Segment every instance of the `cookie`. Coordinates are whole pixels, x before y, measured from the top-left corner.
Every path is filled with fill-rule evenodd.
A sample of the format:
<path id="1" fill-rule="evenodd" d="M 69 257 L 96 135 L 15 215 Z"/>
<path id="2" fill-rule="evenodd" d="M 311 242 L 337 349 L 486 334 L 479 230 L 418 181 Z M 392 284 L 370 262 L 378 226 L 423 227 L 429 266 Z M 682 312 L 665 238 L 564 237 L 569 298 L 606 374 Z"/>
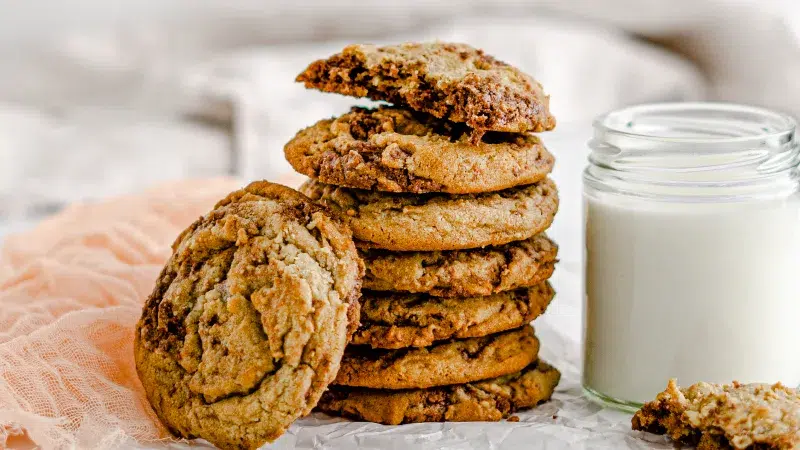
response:
<path id="1" fill-rule="evenodd" d="M 538 183 L 492 193 L 459 195 L 445 194 L 393 194 L 338 187 L 311 180 L 305 183 L 299 190 L 339 214 L 349 223 L 355 237 L 367 246 L 400 251 L 422 251 L 453 250 L 506 244 L 513 241 L 527 239 L 549 227 L 558 208 L 558 200 L 556 186 L 549 178 Z"/>
<path id="2" fill-rule="evenodd" d="M 544 147 L 538 137 L 530 134 L 488 133 L 476 144 L 471 143 L 465 126 L 435 119 L 430 116 L 392 107 L 381 107 L 376 109 L 356 108 L 338 118 L 323 120 L 297 134 L 284 148 L 286 158 L 297 171 L 308 176 L 333 185 L 372 190 L 415 193 L 440 192 L 463 194 L 497 191 L 542 180 L 553 169 L 554 158 Z"/>
<path id="3" fill-rule="evenodd" d="M 455 251 L 433 252 L 395 252 L 377 249 L 363 249 L 360 253 L 367 269 L 363 283 L 365 289 L 380 291 L 403 291 L 415 293 L 427 293 L 434 296 L 484 296 L 521 287 L 530 287 L 550 278 L 554 269 L 558 248 L 556 244 L 542 233 L 526 240 L 517 241 L 501 246 Z"/>
<path id="4" fill-rule="evenodd" d="M 364 346 L 349 346 L 342 360 L 339 372 L 333 384 L 378 389 L 401 389 L 422 388 L 463 383 L 491 378 L 519 371 L 537 358 L 539 343 L 531 326 L 525 326 L 518 329 L 483 337 L 440 342 L 430 347 L 383 350 L 374 349 Z"/>
<path id="5" fill-rule="evenodd" d="M 538 132 L 555 128 L 555 119 L 549 112 L 549 97 L 545 95 L 541 85 L 529 75 L 466 44 L 434 42 L 430 43 L 410 43 L 380 47 L 372 45 L 351 45 L 327 59 L 315 61 L 296 78 L 307 87 L 329 92 L 384 101 L 425 113 L 453 122 L 464 123 L 472 129 L 520 133 L 529 131 Z"/>
<path id="6" fill-rule="evenodd" d="M 443 339 L 480 337 L 523 326 L 542 314 L 554 297 L 554 290 L 545 282 L 534 287 L 508 291 L 487 296 L 459 298 L 447 298 L 431 297 L 427 294 L 383 293 L 363 291 L 361 301 L 361 323 L 351 343 L 369 345 L 374 348 L 395 349 L 407 347 L 424 347 Z"/>
<path id="7" fill-rule="evenodd" d="M 256 448 L 277 438 L 297 418 L 309 413 L 337 372 L 349 335 L 357 325 L 362 266 L 347 226 L 299 193 L 287 187 L 258 181 L 226 197 L 182 233 L 173 244 L 173 251 L 146 302 L 136 329 L 134 347 L 136 368 L 148 399 L 161 421 L 176 435 L 186 438 L 203 438 L 222 448 Z"/>
<path id="8" fill-rule="evenodd" d="M 632 418 L 632 429 L 667 435 L 680 444 L 696 446 L 700 450 L 729 449 L 800 449 L 800 391 L 777 384 L 743 384 L 736 382 L 729 385 L 720 385 L 701 382 L 680 390 L 674 379 L 669 381 L 667 389 L 658 395 L 654 401 L 646 403 Z"/>
<path id="9" fill-rule="evenodd" d="M 318 402 L 317 410 L 357 420 L 393 425 L 408 423 L 433 422 L 499 421 L 517 411 L 533 407 L 550 399 L 560 379 L 559 371 L 543 361 L 537 361 L 519 372 L 483 381 L 424 389 L 401 390 L 395 391 L 331 386 Z"/>

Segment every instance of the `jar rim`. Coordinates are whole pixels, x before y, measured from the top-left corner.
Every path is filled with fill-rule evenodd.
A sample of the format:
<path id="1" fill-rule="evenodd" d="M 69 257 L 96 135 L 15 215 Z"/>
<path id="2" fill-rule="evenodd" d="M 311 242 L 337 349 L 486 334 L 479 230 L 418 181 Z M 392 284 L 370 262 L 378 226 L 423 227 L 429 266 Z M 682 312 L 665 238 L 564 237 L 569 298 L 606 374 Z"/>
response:
<path id="1" fill-rule="evenodd" d="M 596 132 L 633 139 L 687 143 L 716 144 L 738 143 L 771 139 L 792 140 L 798 123 L 792 116 L 764 108 L 732 103 L 716 102 L 683 102 L 679 103 L 659 103 L 636 105 L 615 110 L 598 117 L 592 122 Z M 671 120 L 683 130 L 668 129 L 663 125 Z M 731 120 L 738 123 L 737 127 L 730 127 Z"/>
<path id="2" fill-rule="evenodd" d="M 597 118 L 594 123 L 594 137 L 587 143 L 592 150 L 588 157 L 589 164 L 584 173 L 584 182 L 597 190 L 644 197 L 676 199 L 687 201 L 728 198 L 732 200 L 797 192 L 800 187 L 800 148 L 797 141 L 795 120 L 790 116 L 763 108 L 727 103 L 693 102 L 689 103 L 662 103 L 641 105 L 620 109 Z"/>

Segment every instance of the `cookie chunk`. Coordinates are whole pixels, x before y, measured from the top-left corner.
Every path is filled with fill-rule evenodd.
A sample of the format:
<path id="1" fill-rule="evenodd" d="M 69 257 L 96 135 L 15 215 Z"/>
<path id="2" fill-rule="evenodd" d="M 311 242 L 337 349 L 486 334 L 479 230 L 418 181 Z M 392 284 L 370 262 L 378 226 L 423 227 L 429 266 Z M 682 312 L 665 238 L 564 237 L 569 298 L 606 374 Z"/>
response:
<path id="1" fill-rule="evenodd" d="M 279 437 L 295 419 L 309 413 L 337 372 L 349 335 L 357 326 L 362 266 L 348 228 L 301 194 L 287 187 L 258 181 L 229 195 L 182 233 L 173 244 L 173 252 L 146 301 L 136 329 L 134 347 L 136 367 L 148 399 L 161 421 L 176 435 L 187 438 L 201 437 L 222 448 L 256 448 Z"/>
<path id="2" fill-rule="evenodd" d="M 531 326 L 525 326 L 519 329 L 484 337 L 441 342 L 429 347 L 392 350 L 378 350 L 363 346 L 349 346 L 342 360 L 339 372 L 333 384 L 381 389 L 400 389 L 423 388 L 483 380 L 519 371 L 537 358 L 539 343 Z"/>
<path id="3" fill-rule="evenodd" d="M 545 282 L 537 286 L 478 297 L 452 298 L 431 297 L 425 294 L 383 293 L 363 291 L 361 301 L 361 324 L 351 343 L 369 345 L 375 348 L 395 349 L 407 347 L 424 347 L 443 339 L 480 337 L 523 326 L 542 314 L 554 297 L 554 290 Z"/>
<path id="4" fill-rule="evenodd" d="M 334 119 L 323 120 L 297 134 L 284 148 L 286 158 L 297 171 L 322 182 L 339 186 L 372 190 L 415 193 L 440 192 L 463 194 L 496 191 L 540 181 L 553 169 L 554 159 L 536 136 L 530 134 L 488 133 L 477 144 L 470 143 L 466 126 L 435 119 L 430 116 L 392 107 L 383 107 L 376 109 L 354 108 L 351 112 Z"/>
<path id="5" fill-rule="evenodd" d="M 519 372 L 483 381 L 434 388 L 393 391 L 333 386 L 322 396 L 317 408 L 324 412 L 357 420 L 376 422 L 389 425 L 397 425 L 406 423 L 435 422 L 498 421 L 520 410 L 533 407 L 550 399 L 560 379 L 559 371 L 543 361 L 537 361 Z"/>
<path id="6" fill-rule="evenodd" d="M 701 382 L 681 390 L 674 379 L 669 381 L 667 389 L 658 395 L 654 401 L 646 403 L 632 418 L 632 428 L 659 434 L 668 434 L 674 441 L 687 445 L 696 445 L 699 450 L 726 449 L 795 449 L 800 447 L 800 391 L 777 384 L 743 384 L 735 382 L 729 385 L 720 385 Z"/>
<path id="7" fill-rule="evenodd" d="M 534 286 L 549 278 L 553 274 L 558 248 L 546 235 L 540 234 L 526 240 L 513 242 L 502 246 L 455 251 L 433 252 L 395 252 L 377 249 L 365 249 L 360 252 L 365 262 L 366 272 L 363 283 L 365 289 L 381 291 L 403 291 L 417 293 L 427 293 L 434 296 L 484 296 L 521 287 Z"/>
<path id="8" fill-rule="evenodd" d="M 536 132 L 550 130 L 555 127 L 555 119 L 549 112 L 549 97 L 545 95 L 540 84 L 524 72 L 466 44 L 434 42 L 430 43 L 410 43 L 380 47 L 372 45 L 351 45 L 327 59 L 315 61 L 296 78 L 307 87 L 335 93 L 384 101 L 425 113 L 453 122 L 464 123 L 472 129 L 520 133 L 531 131 Z"/>
<path id="9" fill-rule="evenodd" d="M 549 178 L 538 183 L 491 193 L 458 195 L 444 194 L 392 194 L 338 187 L 311 180 L 299 188 L 305 194 L 340 214 L 349 224 L 355 237 L 367 246 L 399 251 L 423 251 L 454 250 L 506 244 L 513 241 L 527 239 L 549 228 L 558 208 L 558 200 L 556 186 Z"/>

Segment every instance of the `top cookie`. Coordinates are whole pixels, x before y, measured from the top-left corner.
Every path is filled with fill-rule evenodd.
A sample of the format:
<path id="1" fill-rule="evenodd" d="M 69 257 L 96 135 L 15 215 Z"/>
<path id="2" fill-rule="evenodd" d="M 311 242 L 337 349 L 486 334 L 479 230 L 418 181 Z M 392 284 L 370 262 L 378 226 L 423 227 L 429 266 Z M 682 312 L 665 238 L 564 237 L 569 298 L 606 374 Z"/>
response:
<path id="1" fill-rule="evenodd" d="M 410 43 L 380 47 L 372 45 L 352 45 L 327 59 L 314 62 L 296 78 L 307 87 L 330 92 L 385 101 L 454 122 L 464 123 L 473 129 L 520 133 L 552 130 L 555 126 L 555 119 L 549 112 L 549 97 L 545 95 L 541 85 L 527 74 L 466 44 L 434 42 L 430 43 Z"/>
<path id="2" fill-rule="evenodd" d="M 145 304 L 135 335 L 134 350 L 137 370 L 151 405 L 162 422 L 176 434 L 186 438 L 201 437 L 223 448 L 255 448 L 278 437 L 295 419 L 310 412 L 329 383 L 335 378 L 348 338 L 357 325 L 360 282 L 363 269 L 348 228 L 298 192 L 286 187 L 259 181 L 229 195 L 177 237 L 170 257 Z"/>
<path id="3" fill-rule="evenodd" d="M 667 389 L 658 395 L 654 401 L 646 403 L 632 418 L 632 428 L 660 434 L 666 433 L 675 441 L 688 445 L 697 445 L 698 449 L 712 450 L 717 449 L 775 449 L 788 450 L 800 447 L 800 391 L 777 384 L 743 384 L 735 382 L 729 385 L 720 385 L 701 382 L 681 390 L 674 379 L 669 381 Z"/>
<path id="4" fill-rule="evenodd" d="M 356 108 L 338 118 L 322 120 L 312 126 L 300 131 L 284 148 L 286 158 L 297 171 L 328 184 L 371 190 L 418 193 L 439 192 L 462 194 L 497 191 L 542 180 L 553 169 L 554 159 L 535 135 L 493 132 L 484 135 L 479 143 L 471 143 L 467 126 L 433 118 L 432 116 L 394 107 L 381 107 L 376 109 Z"/>

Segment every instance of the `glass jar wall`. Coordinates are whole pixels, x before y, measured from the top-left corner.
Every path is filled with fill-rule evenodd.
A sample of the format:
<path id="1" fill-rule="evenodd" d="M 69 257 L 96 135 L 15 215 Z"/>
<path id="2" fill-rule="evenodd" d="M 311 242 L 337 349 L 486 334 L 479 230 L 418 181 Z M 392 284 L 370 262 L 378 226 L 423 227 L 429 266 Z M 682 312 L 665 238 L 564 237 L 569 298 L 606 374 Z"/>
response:
<path id="1" fill-rule="evenodd" d="M 800 358 L 794 357 L 796 342 L 800 342 L 800 282 L 800 196 L 798 192 L 798 150 L 793 119 L 767 110 L 728 104 L 695 103 L 646 105 L 613 112 L 596 120 L 588 167 L 584 173 L 585 269 L 584 389 L 592 399 L 624 408 L 635 408 L 662 391 L 671 377 L 686 385 L 698 382 L 780 382 L 793 386 L 800 384 Z"/>

